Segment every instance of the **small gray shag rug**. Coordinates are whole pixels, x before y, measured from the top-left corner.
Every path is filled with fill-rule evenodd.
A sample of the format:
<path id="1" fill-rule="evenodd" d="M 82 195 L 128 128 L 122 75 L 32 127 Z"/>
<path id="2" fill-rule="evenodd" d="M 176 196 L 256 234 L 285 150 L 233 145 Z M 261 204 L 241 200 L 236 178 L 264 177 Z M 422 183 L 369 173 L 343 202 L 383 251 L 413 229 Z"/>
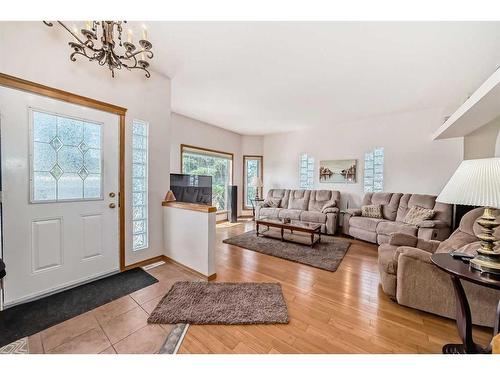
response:
<path id="1" fill-rule="evenodd" d="M 266 236 L 272 236 L 272 238 L 259 236 L 257 238 L 255 230 L 250 231 L 227 239 L 222 242 L 237 246 L 265 254 L 293 261 L 333 272 L 336 271 L 350 246 L 350 242 L 329 236 L 322 236 L 321 241 L 312 248 L 307 243 L 310 237 L 298 234 L 285 233 L 285 239 L 291 239 L 295 241 L 304 241 L 304 245 L 288 242 L 282 242 L 280 239 L 280 231 L 272 229 L 266 232 Z"/>
<path id="2" fill-rule="evenodd" d="M 243 324 L 264 324 L 289 323 L 286 303 L 279 283 L 256 283 L 196 282 L 181 281 L 174 284 L 170 290 L 159 303 L 148 319 L 148 323 L 169 324 L 185 323 L 192 324 L 222 324 L 226 325 Z"/>

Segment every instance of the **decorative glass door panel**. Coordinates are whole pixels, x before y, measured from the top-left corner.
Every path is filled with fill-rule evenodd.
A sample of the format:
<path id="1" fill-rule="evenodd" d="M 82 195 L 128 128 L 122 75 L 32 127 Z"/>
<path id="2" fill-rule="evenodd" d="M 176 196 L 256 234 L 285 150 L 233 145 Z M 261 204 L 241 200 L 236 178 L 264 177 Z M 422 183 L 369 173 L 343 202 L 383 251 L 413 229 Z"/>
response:
<path id="1" fill-rule="evenodd" d="M 31 173 L 30 186 L 32 203 L 101 199 L 103 198 L 102 189 L 102 124 L 87 121 L 31 109 L 30 113 L 31 137 Z"/>

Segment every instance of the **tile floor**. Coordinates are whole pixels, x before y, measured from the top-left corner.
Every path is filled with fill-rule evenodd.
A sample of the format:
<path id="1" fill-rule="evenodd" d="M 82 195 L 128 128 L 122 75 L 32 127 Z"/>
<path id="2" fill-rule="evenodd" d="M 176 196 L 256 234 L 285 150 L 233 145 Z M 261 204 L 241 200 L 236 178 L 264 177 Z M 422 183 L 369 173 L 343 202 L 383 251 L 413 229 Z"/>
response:
<path id="1" fill-rule="evenodd" d="M 165 325 L 147 324 L 148 316 L 167 292 L 175 281 L 186 280 L 197 280 L 196 276 L 172 264 L 166 264 L 147 271 L 160 281 L 159 282 L 59 324 L 29 337 L 29 349 L 31 354 L 42 353 L 112 354 L 121 353 L 156 353 L 160 349 L 173 325 Z"/>

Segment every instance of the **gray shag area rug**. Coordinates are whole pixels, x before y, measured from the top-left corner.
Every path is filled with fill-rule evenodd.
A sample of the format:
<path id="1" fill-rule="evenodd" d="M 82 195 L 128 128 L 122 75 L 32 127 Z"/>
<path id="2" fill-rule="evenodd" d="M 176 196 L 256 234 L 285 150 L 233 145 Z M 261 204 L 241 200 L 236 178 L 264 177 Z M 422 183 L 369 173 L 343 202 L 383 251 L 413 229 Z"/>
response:
<path id="1" fill-rule="evenodd" d="M 288 242 L 282 242 L 280 239 L 280 231 L 271 228 L 269 231 L 265 232 L 266 236 L 272 236 L 272 238 L 259 236 L 257 238 L 255 230 L 250 231 L 237 236 L 231 237 L 222 242 L 237 246 L 265 254 L 293 261 L 333 272 L 336 271 L 347 251 L 350 246 L 350 242 L 329 236 L 322 236 L 321 241 L 312 248 L 309 246 L 310 236 L 306 235 L 285 233 L 285 239 L 289 239 L 301 242 L 305 244 L 299 244 Z"/>
<path id="2" fill-rule="evenodd" d="M 170 324 L 184 323 L 193 324 L 222 324 L 226 325 L 241 324 L 265 324 L 288 323 L 288 313 L 286 303 L 279 283 L 256 283 L 196 282 L 181 281 L 183 282 L 176 282 L 150 315 L 147 323 Z"/>

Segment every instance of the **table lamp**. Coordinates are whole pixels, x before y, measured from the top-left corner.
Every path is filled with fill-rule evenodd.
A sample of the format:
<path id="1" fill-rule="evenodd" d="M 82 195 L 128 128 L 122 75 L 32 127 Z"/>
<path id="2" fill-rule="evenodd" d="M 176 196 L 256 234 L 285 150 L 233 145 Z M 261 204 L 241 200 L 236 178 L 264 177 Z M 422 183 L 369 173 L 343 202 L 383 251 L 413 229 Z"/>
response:
<path id="1" fill-rule="evenodd" d="M 484 212 L 477 222 L 481 227 L 481 233 L 476 236 L 480 239 L 481 246 L 478 250 L 478 255 L 470 261 L 471 267 L 479 271 L 496 274 L 500 274 L 500 249 L 496 251 L 494 249 L 496 239 L 494 235 L 495 228 L 500 225 L 499 221 L 496 221 L 493 208 L 500 208 L 500 158 L 495 158 L 464 160 L 460 165 L 439 195 L 436 200 L 443 203 L 479 206 L 485 207 Z"/>
<path id="2" fill-rule="evenodd" d="M 259 199 L 259 189 L 263 187 L 263 183 L 261 178 L 258 176 L 254 176 L 251 181 L 251 185 L 256 188 L 256 194 L 255 198 L 258 199 Z"/>

